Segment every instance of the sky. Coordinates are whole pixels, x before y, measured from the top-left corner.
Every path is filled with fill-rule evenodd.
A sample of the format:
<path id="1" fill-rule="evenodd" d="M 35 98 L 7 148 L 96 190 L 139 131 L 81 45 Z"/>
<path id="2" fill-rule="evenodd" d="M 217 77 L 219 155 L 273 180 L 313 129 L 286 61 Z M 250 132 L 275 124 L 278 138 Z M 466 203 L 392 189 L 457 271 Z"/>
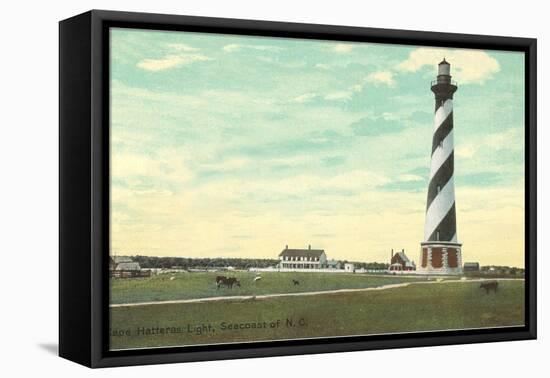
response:
<path id="1" fill-rule="evenodd" d="M 463 261 L 477 261 L 483 264 L 524 266 L 524 53 L 343 42 L 124 29 L 111 28 L 111 137 L 111 254 L 124 255 L 275 258 L 283 248 L 323 248 L 331 259 L 388 262 L 391 249 L 404 249 L 409 257 L 418 262 L 423 235 L 433 126 L 434 99 L 429 83 L 436 78 L 437 64 L 445 57 L 459 86 L 454 98 L 455 178 L 458 241 L 462 243 Z"/>

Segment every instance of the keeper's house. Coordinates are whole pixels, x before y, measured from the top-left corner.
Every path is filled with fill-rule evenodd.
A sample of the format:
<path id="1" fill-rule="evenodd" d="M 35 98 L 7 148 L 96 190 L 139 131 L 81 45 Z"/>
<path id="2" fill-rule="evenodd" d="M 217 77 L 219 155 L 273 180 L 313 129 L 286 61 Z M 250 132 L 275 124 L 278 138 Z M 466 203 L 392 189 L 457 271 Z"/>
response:
<path id="1" fill-rule="evenodd" d="M 404 250 L 394 253 L 393 248 L 391 252 L 391 257 L 389 269 L 390 272 L 403 271 L 415 271 L 416 267 L 415 263 L 409 259 L 406 255 Z"/>
<path id="2" fill-rule="evenodd" d="M 289 249 L 287 245 L 283 251 L 279 255 L 279 268 L 284 269 L 323 269 L 327 268 L 327 257 L 324 250 L 320 249 L 312 249 L 310 244 L 307 249 Z"/>

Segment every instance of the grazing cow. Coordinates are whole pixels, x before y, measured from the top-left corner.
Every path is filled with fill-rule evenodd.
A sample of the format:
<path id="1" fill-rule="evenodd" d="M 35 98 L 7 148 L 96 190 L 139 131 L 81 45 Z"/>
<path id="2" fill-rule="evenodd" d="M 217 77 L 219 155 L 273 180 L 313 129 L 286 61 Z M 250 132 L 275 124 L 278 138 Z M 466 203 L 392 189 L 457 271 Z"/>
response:
<path id="1" fill-rule="evenodd" d="M 225 276 L 216 276 L 216 280 L 215 281 L 218 286 L 219 282 L 225 279 L 227 279 L 227 277 Z"/>
<path id="2" fill-rule="evenodd" d="M 233 285 L 240 287 L 240 281 L 233 277 L 228 278 L 223 276 L 218 276 L 219 280 L 217 280 L 217 288 L 219 289 L 222 285 L 226 286 L 231 289 L 232 289 Z"/>
<path id="3" fill-rule="evenodd" d="M 300 282 L 297 280 L 293 279 L 292 281 L 295 286 L 298 285 L 300 285 Z"/>
<path id="4" fill-rule="evenodd" d="M 480 287 L 478 288 L 483 289 L 485 289 L 487 294 L 489 294 L 492 289 L 496 294 L 498 286 L 498 282 L 496 281 L 490 281 L 488 282 L 481 283 Z"/>

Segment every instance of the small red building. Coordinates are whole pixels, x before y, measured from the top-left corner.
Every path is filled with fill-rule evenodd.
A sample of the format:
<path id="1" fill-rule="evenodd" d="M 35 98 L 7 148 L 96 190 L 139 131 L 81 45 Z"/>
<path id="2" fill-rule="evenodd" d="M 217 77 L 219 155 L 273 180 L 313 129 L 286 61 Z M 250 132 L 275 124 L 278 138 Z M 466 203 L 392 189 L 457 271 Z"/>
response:
<path id="1" fill-rule="evenodd" d="M 405 253 L 403 248 L 401 252 L 394 252 L 392 248 L 391 254 L 391 258 L 389 270 L 393 272 L 398 271 L 415 271 L 416 267 L 415 263 L 408 258 Z"/>

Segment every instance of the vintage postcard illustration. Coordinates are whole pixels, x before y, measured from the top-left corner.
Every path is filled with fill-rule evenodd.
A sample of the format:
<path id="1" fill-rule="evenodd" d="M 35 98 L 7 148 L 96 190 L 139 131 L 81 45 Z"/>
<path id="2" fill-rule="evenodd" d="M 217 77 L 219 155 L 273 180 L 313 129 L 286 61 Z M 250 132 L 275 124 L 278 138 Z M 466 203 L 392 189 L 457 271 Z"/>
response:
<path id="1" fill-rule="evenodd" d="M 525 61 L 521 52 L 415 46 L 110 28 L 110 346 L 112 350 L 302 339 L 521 326 L 525 324 L 524 258 L 525 254 Z"/>

